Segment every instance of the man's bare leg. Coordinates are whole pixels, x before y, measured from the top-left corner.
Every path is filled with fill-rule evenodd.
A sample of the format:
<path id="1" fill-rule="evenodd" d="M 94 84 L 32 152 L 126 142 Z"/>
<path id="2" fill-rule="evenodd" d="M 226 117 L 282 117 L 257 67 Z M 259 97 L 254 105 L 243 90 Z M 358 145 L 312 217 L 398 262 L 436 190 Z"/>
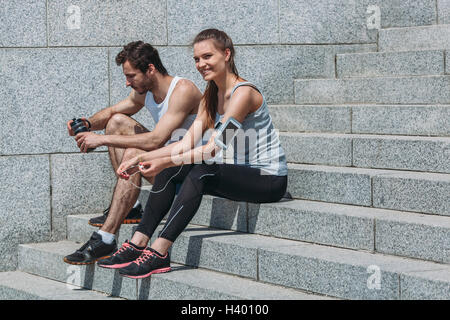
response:
<path id="1" fill-rule="evenodd" d="M 118 179 L 115 187 L 111 204 L 107 218 L 100 230 L 113 234 L 117 232 L 123 221 L 135 204 L 140 192 L 141 180 L 141 173 L 136 173 L 127 180 L 122 179 Z M 126 149 L 123 156 L 122 160 L 126 161 L 145 151 L 137 149 Z"/>
<path id="2" fill-rule="evenodd" d="M 135 204 L 140 192 L 140 189 L 132 185 L 141 186 L 141 175 L 137 173 L 127 181 L 122 179 L 117 180 L 107 218 L 100 230 L 113 234 L 117 232 L 123 221 Z M 105 134 L 115 134 L 130 135 L 149 131 L 136 121 L 129 117 L 121 114 L 115 114 L 109 121 L 106 127 Z M 128 149 L 109 147 L 108 149 L 112 165 L 116 175 L 116 171 L 122 161 L 127 160 L 145 151 L 137 149 Z"/>
<path id="3" fill-rule="evenodd" d="M 105 134 L 110 135 L 132 135 L 147 132 L 149 131 L 146 128 L 133 119 L 125 115 L 121 114 L 114 114 L 108 122 L 105 130 Z M 108 147 L 108 151 L 110 156 L 111 163 L 113 167 L 115 173 L 118 168 L 122 162 L 124 153 L 126 149 L 122 148 Z"/>

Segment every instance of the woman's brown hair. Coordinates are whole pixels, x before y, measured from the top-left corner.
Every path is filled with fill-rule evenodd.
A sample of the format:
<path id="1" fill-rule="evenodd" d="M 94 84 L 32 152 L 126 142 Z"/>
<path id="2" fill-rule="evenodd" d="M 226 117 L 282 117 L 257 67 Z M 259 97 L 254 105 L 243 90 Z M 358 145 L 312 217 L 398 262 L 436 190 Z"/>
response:
<path id="1" fill-rule="evenodd" d="M 234 60 L 235 52 L 232 40 L 226 33 L 220 30 L 216 29 L 207 29 L 200 32 L 194 39 L 191 45 L 193 45 L 202 41 L 210 39 L 214 40 L 214 43 L 217 48 L 223 50 L 230 49 L 229 71 L 233 73 L 236 77 L 240 77 L 239 76 Z M 202 100 L 206 106 L 207 116 L 207 127 L 214 127 L 215 120 L 218 104 L 218 88 L 214 81 L 208 81 L 205 91 L 203 95 Z"/>

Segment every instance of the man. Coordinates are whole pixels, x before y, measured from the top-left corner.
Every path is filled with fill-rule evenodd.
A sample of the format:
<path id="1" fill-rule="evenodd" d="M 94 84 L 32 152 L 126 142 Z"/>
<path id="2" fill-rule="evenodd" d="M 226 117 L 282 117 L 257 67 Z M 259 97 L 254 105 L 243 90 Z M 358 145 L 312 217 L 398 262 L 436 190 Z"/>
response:
<path id="1" fill-rule="evenodd" d="M 82 118 L 89 131 L 80 133 L 74 136 L 82 153 L 100 146 L 108 146 L 111 163 L 115 172 L 122 162 L 130 159 L 141 153 L 159 148 L 173 141 L 169 141 L 173 132 L 179 128 L 188 129 L 194 120 L 202 94 L 196 86 L 189 80 L 171 76 L 167 72 L 159 57 L 158 51 L 149 44 L 139 41 L 128 43 L 115 59 L 118 66 L 122 65 L 123 72 L 126 77 L 126 85 L 132 88 L 130 95 L 125 99 L 114 105 L 99 111 L 88 119 Z M 104 257 L 110 255 L 117 250 L 115 235 L 124 220 L 129 223 L 138 223 L 142 215 L 142 207 L 137 201 L 140 189 L 141 178 L 139 172 L 130 177 L 129 181 L 121 179 L 117 181 L 110 206 L 102 216 L 91 219 L 89 223 L 96 226 L 102 226 L 98 232 L 94 232 L 90 239 L 79 249 L 74 253 L 65 257 L 64 261 L 71 264 L 91 264 Z M 145 106 L 148 108 L 155 122 L 154 130 L 150 131 L 130 117 Z M 101 135 L 90 132 L 105 129 L 105 134 Z M 69 120 L 67 124 L 70 135 L 74 135 Z"/>

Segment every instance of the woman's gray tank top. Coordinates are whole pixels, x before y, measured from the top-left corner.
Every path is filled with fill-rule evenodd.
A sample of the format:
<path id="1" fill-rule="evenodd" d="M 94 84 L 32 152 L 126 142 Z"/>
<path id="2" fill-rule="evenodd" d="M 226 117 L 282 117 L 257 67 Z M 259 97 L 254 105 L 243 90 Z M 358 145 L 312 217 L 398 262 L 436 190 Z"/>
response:
<path id="1" fill-rule="evenodd" d="M 237 88 L 241 86 L 251 86 L 261 93 L 263 100 L 262 105 L 254 112 L 247 115 L 242 123 L 242 127 L 234 140 L 232 151 L 233 153 L 232 159 L 227 160 L 229 153 L 228 148 L 225 155 L 216 155 L 220 158 L 224 158 L 223 162 L 249 166 L 255 168 L 261 169 L 261 174 L 266 174 L 282 176 L 286 176 L 288 172 L 285 154 L 279 140 L 278 131 L 274 128 L 266 100 L 258 88 L 249 82 L 240 82 L 233 88 L 230 99 Z M 223 115 L 216 113 L 216 123 L 222 119 Z"/>

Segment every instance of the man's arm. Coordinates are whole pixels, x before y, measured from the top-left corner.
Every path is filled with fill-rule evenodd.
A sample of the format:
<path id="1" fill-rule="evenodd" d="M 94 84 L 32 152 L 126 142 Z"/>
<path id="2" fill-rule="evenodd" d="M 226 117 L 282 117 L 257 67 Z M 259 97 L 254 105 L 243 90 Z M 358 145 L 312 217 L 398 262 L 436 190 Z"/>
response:
<path id="1" fill-rule="evenodd" d="M 102 145 L 123 148 L 136 148 L 148 151 L 162 147 L 170 138 L 175 129 L 180 128 L 188 115 L 196 111 L 202 95 L 198 88 L 190 81 L 182 78 L 177 84 L 169 100 L 169 105 L 166 112 L 157 123 L 152 131 L 134 135 L 106 135 L 102 136 Z"/>
<path id="2" fill-rule="evenodd" d="M 101 110 L 88 119 L 91 124 L 91 131 L 104 130 L 109 120 L 113 115 L 117 113 L 121 113 L 127 115 L 133 115 L 139 111 L 144 106 L 145 102 L 145 94 L 141 94 L 137 93 L 133 88 L 132 90 L 127 98 L 112 106 Z"/>
<path id="3" fill-rule="evenodd" d="M 114 105 L 101 110 L 96 113 L 88 119 L 91 125 L 90 130 L 92 131 L 101 130 L 105 129 L 107 123 L 112 116 L 117 113 L 121 113 L 129 115 L 132 115 L 136 113 L 144 106 L 145 102 L 145 94 L 142 95 L 138 93 L 133 89 L 132 90 L 127 98 Z M 74 136 L 74 134 L 70 126 L 72 119 L 67 124 L 69 135 Z M 85 121 L 85 125 L 88 126 L 88 125 Z"/>

